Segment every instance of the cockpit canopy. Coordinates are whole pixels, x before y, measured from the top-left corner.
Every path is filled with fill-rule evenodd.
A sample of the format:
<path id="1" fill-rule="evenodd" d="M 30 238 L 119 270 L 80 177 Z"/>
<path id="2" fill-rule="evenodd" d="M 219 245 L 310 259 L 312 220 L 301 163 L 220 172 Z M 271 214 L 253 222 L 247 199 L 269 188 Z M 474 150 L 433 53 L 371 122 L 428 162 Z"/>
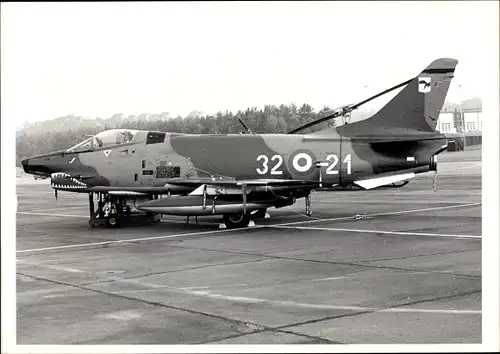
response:
<path id="1" fill-rule="evenodd" d="M 135 137 L 138 130 L 122 129 L 111 129 L 99 133 L 91 137 L 68 149 L 67 152 L 77 152 L 81 151 L 90 150 L 110 145 L 118 145 L 133 142 Z"/>

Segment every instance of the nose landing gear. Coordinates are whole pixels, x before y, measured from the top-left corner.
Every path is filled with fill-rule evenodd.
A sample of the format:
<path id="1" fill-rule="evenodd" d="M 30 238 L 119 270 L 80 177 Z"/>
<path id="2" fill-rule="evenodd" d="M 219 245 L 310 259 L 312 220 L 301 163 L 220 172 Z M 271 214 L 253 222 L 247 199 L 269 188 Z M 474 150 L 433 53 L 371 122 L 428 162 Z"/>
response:
<path id="1" fill-rule="evenodd" d="M 114 228 L 118 228 L 120 225 L 120 220 L 118 215 L 116 214 L 110 214 L 106 219 L 106 225 L 109 227 Z"/>
<path id="2" fill-rule="evenodd" d="M 161 219 L 161 215 L 159 214 L 149 212 L 145 213 L 138 213 L 132 212 L 130 206 L 126 205 L 126 200 L 120 197 L 102 193 L 97 193 L 97 209 L 95 209 L 94 192 L 89 192 L 89 205 L 90 217 L 89 224 L 91 227 L 104 226 L 110 228 L 118 228 L 127 225 L 138 225 L 153 224 L 159 222 Z"/>
<path id="3" fill-rule="evenodd" d="M 89 196 L 89 204 L 90 218 L 89 223 L 92 227 L 96 227 L 102 225 L 113 228 L 120 227 L 121 209 L 115 198 L 112 198 L 108 195 L 104 195 L 102 193 L 98 193 L 98 205 L 97 210 L 95 210 L 94 197 L 94 193 L 90 191 Z"/>

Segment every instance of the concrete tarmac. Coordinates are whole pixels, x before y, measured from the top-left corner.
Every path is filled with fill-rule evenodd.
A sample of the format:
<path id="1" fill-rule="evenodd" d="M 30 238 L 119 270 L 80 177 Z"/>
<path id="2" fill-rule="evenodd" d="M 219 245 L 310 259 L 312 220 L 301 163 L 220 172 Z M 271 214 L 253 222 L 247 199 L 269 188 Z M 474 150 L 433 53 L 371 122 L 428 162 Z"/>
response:
<path id="1" fill-rule="evenodd" d="M 158 224 L 117 229 L 89 228 L 87 195 L 60 192 L 57 203 L 48 180 L 17 179 L 17 344 L 284 344 L 347 343 L 365 344 L 422 343 L 481 343 L 481 150 L 462 151 L 439 155 L 438 190 L 432 191 L 432 175 L 418 176 L 404 188 L 366 191 L 320 192 L 312 194 L 313 218 L 304 217 L 305 206 L 302 200 L 290 208 L 270 209 L 270 219 L 255 220 L 256 226 L 241 230 L 219 229 L 219 218 L 202 218 L 185 226 L 185 218 L 167 216 Z"/>

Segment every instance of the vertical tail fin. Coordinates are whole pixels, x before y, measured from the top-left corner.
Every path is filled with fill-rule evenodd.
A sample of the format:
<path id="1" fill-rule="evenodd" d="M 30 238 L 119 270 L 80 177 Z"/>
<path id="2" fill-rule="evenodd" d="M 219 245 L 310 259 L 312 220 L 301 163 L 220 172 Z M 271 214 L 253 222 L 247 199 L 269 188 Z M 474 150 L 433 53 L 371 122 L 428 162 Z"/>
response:
<path id="1" fill-rule="evenodd" d="M 406 87 L 400 92 L 379 111 L 371 117 L 359 123 L 363 123 L 372 125 L 390 127 L 395 127 L 425 131 L 435 131 L 440 110 L 441 110 L 445 100 L 458 60 L 446 58 L 442 58 L 434 61 L 416 77 L 410 81 Z"/>

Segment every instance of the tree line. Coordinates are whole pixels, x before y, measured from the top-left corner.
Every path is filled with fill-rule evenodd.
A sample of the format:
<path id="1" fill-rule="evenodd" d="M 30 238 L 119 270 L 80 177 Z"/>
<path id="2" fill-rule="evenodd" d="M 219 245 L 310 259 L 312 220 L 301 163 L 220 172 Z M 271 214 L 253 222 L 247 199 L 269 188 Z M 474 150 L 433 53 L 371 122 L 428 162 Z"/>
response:
<path id="1" fill-rule="evenodd" d="M 132 116 L 115 115 L 105 120 L 99 119 L 91 125 L 87 119 L 85 124 L 80 124 L 81 118 L 72 116 L 68 117 L 61 117 L 52 121 L 57 122 L 55 126 L 50 126 L 51 121 L 31 124 L 27 125 L 16 134 L 16 162 L 19 167 L 22 159 L 35 155 L 57 150 L 67 149 L 81 141 L 87 136 L 96 134 L 104 130 L 115 128 L 122 128 L 196 134 L 224 134 L 245 132 L 238 119 L 242 119 L 253 133 L 285 133 L 290 130 L 319 118 L 332 114 L 334 110 L 326 106 L 317 112 L 308 104 L 304 104 L 299 107 L 292 103 L 288 105 L 267 105 L 262 108 L 250 108 L 233 113 L 229 111 L 218 113 L 214 115 L 199 116 L 183 118 L 179 116 L 175 118 L 168 117 L 163 114 L 156 114 Z M 322 123 L 303 131 L 305 133 L 327 128 L 335 125 L 335 120 Z"/>

